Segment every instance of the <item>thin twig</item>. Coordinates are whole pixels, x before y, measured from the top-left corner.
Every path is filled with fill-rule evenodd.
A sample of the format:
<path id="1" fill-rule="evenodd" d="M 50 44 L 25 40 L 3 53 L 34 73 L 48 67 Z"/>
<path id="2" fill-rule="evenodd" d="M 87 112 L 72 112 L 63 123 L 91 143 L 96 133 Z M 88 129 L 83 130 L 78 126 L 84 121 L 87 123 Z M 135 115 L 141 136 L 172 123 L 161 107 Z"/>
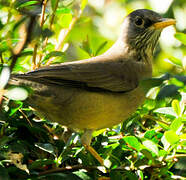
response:
<path id="1" fill-rule="evenodd" d="M 37 51 L 37 46 L 38 48 L 37 44 L 34 45 L 33 58 L 32 62 L 33 64 L 33 69 L 37 68 L 36 67 L 36 63 Z"/>
<path id="2" fill-rule="evenodd" d="M 0 53 L 0 63 L 3 64 L 4 64 L 4 59 L 3 61 L 2 53 Z"/>
<path id="3" fill-rule="evenodd" d="M 45 17 L 46 6 L 48 1 L 49 0 L 44 0 L 42 3 L 42 9 L 40 21 L 40 27 L 42 28 L 44 24 L 45 20 L 44 16 Z M 40 60 L 42 56 L 43 55 L 40 55 L 39 60 L 38 66 L 36 63 L 37 55 L 38 44 L 37 43 L 34 45 L 34 49 L 33 62 L 33 69 L 37 68 L 39 65 L 41 60 Z"/>
<path id="4" fill-rule="evenodd" d="M 41 15 L 40 26 L 42 27 L 44 23 L 45 19 L 44 19 L 46 7 L 48 0 L 44 0 L 42 4 L 42 10 Z"/>
<path id="5" fill-rule="evenodd" d="M 49 27 L 50 31 L 52 28 L 52 27 L 54 20 L 56 11 L 58 7 L 59 0 L 57 0 L 52 14 Z M 43 47 L 47 47 L 46 46 L 48 42 L 48 37 L 45 38 L 47 39 L 45 39 Z"/>
<path id="6" fill-rule="evenodd" d="M 186 157 L 186 154 L 177 154 L 166 158 L 166 160 L 171 160 L 175 158 Z"/>
<path id="7" fill-rule="evenodd" d="M 30 125 L 32 128 L 33 126 L 31 122 L 26 115 L 21 109 L 19 109 L 19 113 L 20 111 L 21 113 L 26 119 Z"/>
<path id="8" fill-rule="evenodd" d="M 29 25 L 28 26 L 26 30 L 25 29 L 25 33 L 23 39 L 19 44 L 18 42 L 19 46 L 16 46 L 15 49 L 12 50 L 12 61 L 10 66 L 10 70 L 12 71 L 15 65 L 18 58 L 23 50 L 30 41 L 31 39 L 31 35 L 32 31 L 35 21 L 36 17 L 34 16 L 33 15 L 30 19 Z"/>
<path id="9" fill-rule="evenodd" d="M 63 29 L 64 33 L 63 32 L 63 36 L 59 37 L 60 40 L 58 44 L 55 49 L 56 51 L 60 51 L 63 47 L 65 41 L 67 37 L 73 28 L 75 24 L 81 15 L 82 11 L 80 10 L 78 15 L 72 19 L 72 20 L 68 28 L 67 29 Z M 54 59 L 55 58 L 51 58 L 47 63 L 46 65 L 50 65 L 51 63 Z"/>

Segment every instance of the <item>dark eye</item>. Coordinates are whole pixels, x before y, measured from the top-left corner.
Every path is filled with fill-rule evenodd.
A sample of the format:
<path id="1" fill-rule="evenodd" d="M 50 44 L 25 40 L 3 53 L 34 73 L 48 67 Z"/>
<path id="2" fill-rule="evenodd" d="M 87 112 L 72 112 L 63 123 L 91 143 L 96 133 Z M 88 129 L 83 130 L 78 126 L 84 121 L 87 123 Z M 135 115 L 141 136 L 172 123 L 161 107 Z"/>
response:
<path id="1" fill-rule="evenodd" d="M 144 20 L 140 17 L 137 17 L 135 20 L 135 24 L 138 26 L 140 26 L 144 24 Z"/>

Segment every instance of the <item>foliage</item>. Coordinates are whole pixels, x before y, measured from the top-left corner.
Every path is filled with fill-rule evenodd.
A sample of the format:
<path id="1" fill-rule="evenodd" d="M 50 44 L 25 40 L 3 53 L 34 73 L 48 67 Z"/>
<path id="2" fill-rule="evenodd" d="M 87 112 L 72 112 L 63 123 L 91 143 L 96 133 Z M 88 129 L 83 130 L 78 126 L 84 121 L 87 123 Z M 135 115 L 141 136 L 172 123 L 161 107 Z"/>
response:
<path id="1" fill-rule="evenodd" d="M 99 164 L 82 146 L 79 138 L 81 134 L 77 133 L 73 133 L 66 145 L 60 136 L 66 130 L 57 123 L 49 122 L 45 119 L 38 118 L 37 113 L 32 110 L 23 100 L 27 97 L 27 93 L 21 87 L 18 89 L 12 89 L 7 92 L 6 86 L 10 73 L 7 67 L 7 64 L 14 73 L 22 72 L 26 72 L 41 66 L 64 62 L 68 60 L 81 59 L 97 55 L 102 53 L 112 45 L 113 41 L 101 34 L 101 30 L 95 25 L 101 19 L 105 12 L 86 0 L 77 1 L 71 0 L 30 0 L 0 0 L 0 60 L 1 64 L 0 68 L 1 72 L 0 81 L 0 100 L 1 104 L 0 115 L 0 179 L 8 180 L 11 179 L 42 179 L 94 179 L 110 177 L 112 179 L 128 179 L 133 180 L 138 179 L 142 180 L 149 179 L 182 179 L 186 178 L 186 130 L 184 126 L 186 122 L 186 111 L 185 107 L 186 101 L 186 86 L 185 65 L 186 55 L 185 51 L 186 35 L 182 32 L 175 33 L 176 43 L 170 46 L 167 46 L 161 42 L 155 55 L 154 68 L 155 66 L 154 75 L 159 76 L 147 82 L 153 88 L 148 92 L 146 101 L 131 117 L 118 126 L 108 129 L 95 132 L 92 142 L 92 146 L 105 160 L 107 167 L 99 167 Z M 119 1 L 111 1 L 116 9 L 119 7 L 127 13 L 134 9 L 134 5 L 137 1 L 117 0 Z M 167 17 L 172 17 L 181 7 L 186 5 L 186 1 L 173 1 L 169 8 L 165 13 Z M 146 8 L 150 8 L 149 1 L 145 1 L 140 4 Z M 2 94 L 7 95 L 10 99 L 2 96 Z M 183 56 L 176 56 L 180 53 Z M 105 6 L 109 6 L 105 1 Z M 105 34 L 110 34 L 105 31 Z"/>

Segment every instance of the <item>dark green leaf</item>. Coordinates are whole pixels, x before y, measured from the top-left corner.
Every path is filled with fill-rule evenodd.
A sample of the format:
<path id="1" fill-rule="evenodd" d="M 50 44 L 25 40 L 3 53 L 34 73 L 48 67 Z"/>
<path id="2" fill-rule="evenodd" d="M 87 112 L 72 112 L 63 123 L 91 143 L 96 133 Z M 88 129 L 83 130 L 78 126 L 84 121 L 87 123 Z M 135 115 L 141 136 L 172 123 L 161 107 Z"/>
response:
<path id="1" fill-rule="evenodd" d="M 49 153 L 54 155 L 55 157 L 55 154 L 54 149 L 52 145 L 48 143 L 36 143 L 35 146 Z"/>
<path id="2" fill-rule="evenodd" d="M 175 96 L 178 92 L 178 90 L 180 87 L 173 85 L 167 85 L 162 88 L 161 89 L 157 97 L 158 100 L 162 99 L 166 97 L 170 97 Z"/>
<path id="3" fill-rule="evenodd" d="M 51 6 L 53 11 L 55 11 L 55 8 L 57 4 L 58 0 L 51 0 Z"/>
<path id="4" fill-rule="evenodd" d="M 63 52 L 59 51 L 53 51 L 49 53 L 44 57 L 44 58 L 42 62 L 43 63 L 44 63 L 48 60 L 53 57 L 60 57 L 61 55 L 61 57 L 65 54 Z"/>
<path id="5" fill-rule="evenodd" d="M 53 164 L 55 164 L 55 161 L 50 159 L 39 159 L 31 163 L 31 165 L 29 165 L 29 169 L 32 169 L 41 168 L 41 167 Z"/>
<path id="6" fill-rule="evenodd" d="M 53 35 L 55 33 L 50 30 L 51 29 L 45 28 L 44 31 L 43 29 L 41 33 L 43 38 L 49 37 Z"/>
<path id="7" fill-rule="evenodd" d="M 31 1 L 29 0 L 29 1 L 21 3 L 17 6 L 17 8 L 21 8 L 33 5 L 38 4 L 38 1 Z"/>
<path id="8" fill-rule="evenodd" d="M 10 180 L 10 178 L 8 174 L 7 168 L 6 167 L 2 167 L 0 164 L 0 179 L 3 180 Z"/>
<path id="9" fill-rule="evenodd" d="M 95 55 L 96 57 L 105 46 L 107 43 L 107 41 L 104 41 L 98 48 L 95 53 Z"/>
<path id="10" fill-rule="evenodd" d="M 46 180 L 83 180 L 83 179 L 74 174 L 70 173 L 72 174 L 57 173 L 54 173 L 50 174 L 38 177 L 38 180 L 40 179 L 43 180 L 43 179 Z"/>

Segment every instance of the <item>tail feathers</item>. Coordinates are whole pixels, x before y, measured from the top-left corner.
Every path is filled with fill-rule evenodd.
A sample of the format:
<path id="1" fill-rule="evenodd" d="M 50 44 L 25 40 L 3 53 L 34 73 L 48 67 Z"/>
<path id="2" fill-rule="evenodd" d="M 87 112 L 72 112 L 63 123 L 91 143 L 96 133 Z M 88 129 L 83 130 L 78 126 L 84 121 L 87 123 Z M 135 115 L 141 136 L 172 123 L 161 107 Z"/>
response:
<path id="1" fill-rule="evenodd" d="M 12 76 L 11 74 L 10 81 L 9 79 L 8 85 L 15 86 L 20 86 L 31 87 L 33 89 L 34 87 L 34 90 L 36 86 L 36 88 L 41 85 L 39 84 L 41 83 L 37 82 L 37 80 L 31 77 L 26 75 L 27 74 L 13 74 Z"/>

